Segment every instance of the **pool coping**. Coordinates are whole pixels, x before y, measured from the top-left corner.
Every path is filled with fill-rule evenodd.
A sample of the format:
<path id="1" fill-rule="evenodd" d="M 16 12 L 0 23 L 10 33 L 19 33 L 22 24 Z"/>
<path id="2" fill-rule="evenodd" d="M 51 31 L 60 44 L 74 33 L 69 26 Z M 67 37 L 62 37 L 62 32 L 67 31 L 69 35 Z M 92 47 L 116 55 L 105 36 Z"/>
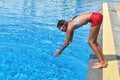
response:
<path id="1" fill-rule="evenodd" d="M 120 54 L 118 48 L 119 50 L 118 46 L 120 46 L 120 45 L 117 44 L 117 47 L 116 44 L 114 44 L 118 39 L 117 35 L 118 36 L 118 34 L 120 34 L 119 32 L 116 34 L 114 30 L 113 26 L 117 26 L 114 24 L 113 23 L 113 17 L 114 17 L 114 21 L 115 21 L 116 17 L 117 16 L 117 19 L 120 13 L 120 8 L 117 8 L 120 6 L 116 5 L 118 6 L 115 5 L 119 3 L 103 3 L 100 8 L 100 12 L 103 13 L 104 18 L 103 19 L 103 23 L 101 27 L 98 39 L 98 43 L 99 43 L 103 50 L 103 54 L 104 54 L 106 59 L 108 62 L 108 67 L 103 69 L 96 69 L 96 70 L 91 68 L 95 61 L 96 62 L 98 60 L 93 51 L 92 50 L 89 62 L 89 65 L 87 77 L 87 80 L 120 80 L 119 71 L 120 68 L 118 68 L 119 63 L 118 65 L 119 61 L 120 62 L 117 57 L 116 55 Z M 116 15 L 111 15 L 114 11 L 117 13 L 114 13 L 114 14 L 118 14 L 115 16 Z M 119 24 L 118 22 L 114 22 L 115 23 L 118 24 Z M 112 10 L 109 9 L 112 7 Z M 120 29 L 119 27 L 116 29 Z M 116 35 L 116 39 L 115 37 Z M 116 7 L 113 7 L 114 6 Z"/>

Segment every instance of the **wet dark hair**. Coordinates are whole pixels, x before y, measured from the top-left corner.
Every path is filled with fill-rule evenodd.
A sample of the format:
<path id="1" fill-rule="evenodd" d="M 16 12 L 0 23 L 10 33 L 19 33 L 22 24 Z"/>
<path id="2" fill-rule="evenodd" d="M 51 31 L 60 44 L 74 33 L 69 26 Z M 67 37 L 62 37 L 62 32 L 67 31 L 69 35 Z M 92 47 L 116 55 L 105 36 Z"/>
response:
<path id="1" fill-rule="evenodd" d="M 59 20 L 57 24 L 57 28 L 61 29 L 59 28 L 67 21 L 63 20 Z"/>

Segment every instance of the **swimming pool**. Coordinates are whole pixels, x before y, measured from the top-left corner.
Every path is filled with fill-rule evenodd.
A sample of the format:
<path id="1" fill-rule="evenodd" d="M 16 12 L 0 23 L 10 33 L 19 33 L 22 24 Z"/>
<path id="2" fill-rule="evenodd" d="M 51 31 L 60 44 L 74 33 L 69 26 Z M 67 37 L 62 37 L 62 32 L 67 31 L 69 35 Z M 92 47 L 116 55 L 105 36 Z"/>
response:
<path id="1" fill-rule="evenodd" d="M 53 55 L 54 55 L 56 49 L 60 48 L 63 43 L 65 39 L 65 33 L 61 32 L 60 31 L 56 29 L 56 24 L 59 19 L 65 19 L 69 21 L 73 16 L 83 13 L 87 12 L 96 11 L 98 10 L 98 3 L 109 1 L 111 0 L 102 0 L 104 1 L 98 0 L 96 1 L 90 0 L 44 0 L 46 1 L 40 0 L 8 0 L 10 1 L 5 0 L 1 0 L 0 3 L 0 80 L 86 80 L 86 75 L 88 66 L 88 62 L 90 53 L 90 48 L 87 42 L 89 32 L 90 24 L 88 24 L 82 28 L 76 30 L 72 44 L 58 57 L 55 58 Z M 119 3 L 119 0 L 115 0 L 118 1 Z"/>

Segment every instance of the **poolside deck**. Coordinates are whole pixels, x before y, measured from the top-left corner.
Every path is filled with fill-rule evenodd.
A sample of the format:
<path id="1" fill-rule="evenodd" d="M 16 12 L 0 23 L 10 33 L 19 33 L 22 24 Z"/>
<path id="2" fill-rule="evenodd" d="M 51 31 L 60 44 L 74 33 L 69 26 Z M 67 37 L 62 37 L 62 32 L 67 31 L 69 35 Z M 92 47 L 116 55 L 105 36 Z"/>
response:
<path id="1" fill-rule="evenodd" d="M 120 36 L 119 38 L 120 34 L 120 3 L 103 3 L 101 7 L 102 7 L 101 12 L 101 14 L 102 12 L 104 17 L 103 20 L 103 24 L 101 29 L 100 32 L 98 41 L 101 45 L 103 50 L 103 54 L 104 54 L 106 59 L 108 62 L 108 67 L 103 69 L 99 69 L 95 70 L 90 67 L 94 64 L 93 63 L 97 61 L 97 59 L 92 50 L 91 58 L 89 64 L 89 68 L 88 73 L 87 80 L 120 80 L 120 74 L 119 76 L 120 68 L 120 45 L 119 40 L 120 42 Z"/>

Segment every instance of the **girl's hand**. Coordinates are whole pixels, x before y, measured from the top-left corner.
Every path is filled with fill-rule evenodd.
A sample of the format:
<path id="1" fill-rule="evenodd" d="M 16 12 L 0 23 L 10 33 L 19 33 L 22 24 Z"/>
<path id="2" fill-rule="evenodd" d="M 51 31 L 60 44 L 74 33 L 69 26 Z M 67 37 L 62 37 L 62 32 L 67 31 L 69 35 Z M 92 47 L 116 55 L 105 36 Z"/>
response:
<path id="1" fill-rule="evenodd" d="M 53 55 L 56 57 L 61 54 L 61 51 L 60 50 L 56 50 L 56 53 Z"/>

